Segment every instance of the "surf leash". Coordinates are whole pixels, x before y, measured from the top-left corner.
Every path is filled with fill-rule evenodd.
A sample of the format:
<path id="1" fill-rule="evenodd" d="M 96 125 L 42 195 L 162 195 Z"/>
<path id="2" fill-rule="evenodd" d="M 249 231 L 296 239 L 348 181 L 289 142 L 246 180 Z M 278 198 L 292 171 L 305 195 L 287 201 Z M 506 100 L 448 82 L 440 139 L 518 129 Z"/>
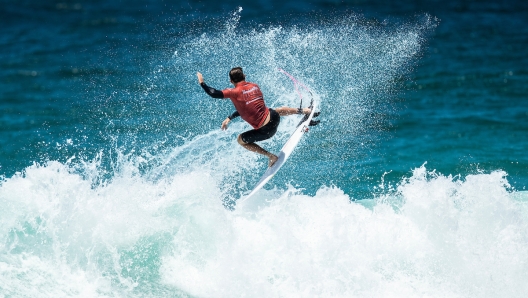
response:
<path id="1" fill-rule="evenodd" d="M 284 70 L 280 68 L 277 69 L 291 79 L 294 85 L 295 89 L 299 95 L 300 97 L 301 102 L 300 103 L 300 107 L 302 110 L 302 94 L 299 89 L 298 86 L 302 87 L 303 88 L 307 91 L 308 91 L 311 97 L 311 106 L 313 103 L 313 95 L 310 89 L 300 82 L 294 77 L 290 74 Z"/>

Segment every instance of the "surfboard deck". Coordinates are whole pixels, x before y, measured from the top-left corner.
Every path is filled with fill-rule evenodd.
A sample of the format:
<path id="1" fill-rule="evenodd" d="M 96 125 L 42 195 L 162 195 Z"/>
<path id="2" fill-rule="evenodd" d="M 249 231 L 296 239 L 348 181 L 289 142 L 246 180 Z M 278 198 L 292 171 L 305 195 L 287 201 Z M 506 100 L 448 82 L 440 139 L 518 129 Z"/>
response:
<path id="1" fill-rule="evenodd" d="M 247 196 L 240 200 L 240 202 L 246 201 L 250 198 L 262 188 L 280 169 L 285 163 L 300 141 L 302 137 L 305 133 L 309 131 L 309 124 L 312 119 L 316 109 L 317 109 L 317 102 L 313 101 L 311 105 L 312 106 L 312 110 L 310 114 L 304 117 L 297 127 L 288 140 L 282 148 L 278 155 L 277 154 L 278 159 L 273 166 L 267 169 L 251 192 Z"/>

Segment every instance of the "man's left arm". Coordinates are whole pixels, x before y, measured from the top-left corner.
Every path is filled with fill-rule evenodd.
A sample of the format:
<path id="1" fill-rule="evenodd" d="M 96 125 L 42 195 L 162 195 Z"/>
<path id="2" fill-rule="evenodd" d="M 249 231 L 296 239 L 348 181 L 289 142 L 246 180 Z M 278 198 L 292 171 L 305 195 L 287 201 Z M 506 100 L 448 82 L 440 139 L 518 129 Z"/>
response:
<path id="1" fill-rule="evenodd" d="M 199 72 L 197 72 L 198 82 L 199 82 L 201 86 L 208 95 L 214 98 L 224 98 L 224 96 L 223 92 L 214 88 L 207 86 L 204 81 L 202 74 Z"/>

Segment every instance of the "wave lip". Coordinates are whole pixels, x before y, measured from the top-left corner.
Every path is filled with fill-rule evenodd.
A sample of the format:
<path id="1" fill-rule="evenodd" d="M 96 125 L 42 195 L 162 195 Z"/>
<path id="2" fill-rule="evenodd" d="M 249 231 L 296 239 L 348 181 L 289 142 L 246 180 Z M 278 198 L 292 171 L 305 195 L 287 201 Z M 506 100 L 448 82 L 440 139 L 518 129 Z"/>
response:
<path id="1" fill-rule="evenodd" d="M 462 179 L 430 172 L 423 167 L 415 170 L 410 178 L 403 179 L 396 189 L 375 199 L 373 204 L 359 201 L 355 203 L 337 187 L 323 187 L 312 197 L 300 194 L 293 188 L 253 214 L 239 215 L 215 223 L 214 229 L 208 226 L 193 226 L 201 232 L 192 235 L 213 235 L 205 246 L 192 249 L 181 244 L 189 242 L 187 236 L 174 238 L 175 253 L 166 257 L 161 271 L 164 280 L 194 295 L 225 297 L 262 293 L 262 297 L 302 295 L 310 296 L 359 297 L 420 297 L 424 295 L 458 297 L 492 297 L 503 296 L 520 297 L 527 289 L 522 277 L 527 271 L 528 239 L 526 235 L 528 206 L 517 198 L 518 194 L 510 192 L 505 172 L 498 171 L 488 174 L 469 175 Z"/>

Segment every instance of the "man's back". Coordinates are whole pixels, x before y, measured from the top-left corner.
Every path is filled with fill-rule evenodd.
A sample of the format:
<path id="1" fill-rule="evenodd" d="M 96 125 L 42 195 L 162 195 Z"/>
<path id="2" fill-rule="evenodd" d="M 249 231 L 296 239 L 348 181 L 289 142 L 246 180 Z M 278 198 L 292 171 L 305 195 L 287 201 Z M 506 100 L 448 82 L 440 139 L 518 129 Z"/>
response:
<path id="1" fill-rule="evenodd" d="M 242 118 L 243 119 L 255 128 L 259 128 L 264 122 L 270 110 L 266 106 L 264 100 L 263 95 L 258 85 L 250 82 L 243 81 L 236 84 L 235 88 L 229 88 L 222 91 L 224 98 L 230 98 Z"/>

